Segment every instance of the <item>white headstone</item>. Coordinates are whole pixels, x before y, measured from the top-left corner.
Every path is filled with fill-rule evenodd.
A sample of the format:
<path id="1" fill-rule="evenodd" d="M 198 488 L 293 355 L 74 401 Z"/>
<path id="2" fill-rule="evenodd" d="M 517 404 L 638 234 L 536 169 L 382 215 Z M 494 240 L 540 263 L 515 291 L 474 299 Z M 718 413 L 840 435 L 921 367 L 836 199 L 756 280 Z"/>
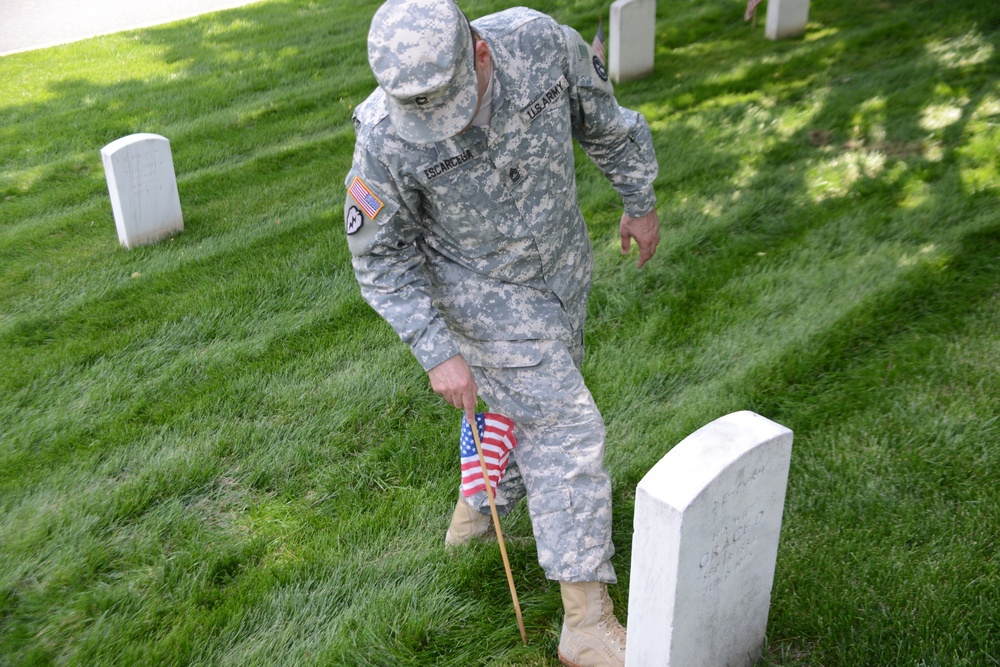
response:
<path id="1" fill-rule="evenodd" d="M 110 143 L 101 150 L 120 245 L 130 248 L 155 241 L 173 233 L 184 230 L 176 179 L 169 142 L 166 138 L 155 134 L 141 133 L 127 136 Z"/>
<path id="2" fill-rule="evenodd" d="M 610 6 L 610 35 L 609 68 L 612 79 L 616 82 L 643 77 L 652 72 L 654 65 L 656 0 L 616 0 Z"/>
<path id="3" fill-rule="evenodd" d="M 744 411 L 725 416 L 698 430 L 667 453 L 638 484 L 635 509 L 628 620 L 627 667 L 746 667 L 761 657 L 770 602 L 791 452 L 792 431 L 755 413 Z"/>
<path id="4" fill-rule="evenodd" d="M 765 31 L 765 37 L 774 40 L 804 34 L 808 20 L 809 6 L 809 0 L 768 0 Z"/>

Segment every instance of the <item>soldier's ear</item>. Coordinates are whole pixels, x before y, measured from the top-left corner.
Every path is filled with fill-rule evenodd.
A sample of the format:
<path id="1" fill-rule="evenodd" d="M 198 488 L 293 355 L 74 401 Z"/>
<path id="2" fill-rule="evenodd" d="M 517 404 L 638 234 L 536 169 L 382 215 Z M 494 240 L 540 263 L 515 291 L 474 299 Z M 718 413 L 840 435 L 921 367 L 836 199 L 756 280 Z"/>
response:
<path id="1" fill-rule="evenodd" d="M 487 63 L 490 56 L 490 52 L 488 44 L 484 40 L 476 39 L 475 42 L 475 52 L 476 63 L 481 66 L 485 66 Z"/>

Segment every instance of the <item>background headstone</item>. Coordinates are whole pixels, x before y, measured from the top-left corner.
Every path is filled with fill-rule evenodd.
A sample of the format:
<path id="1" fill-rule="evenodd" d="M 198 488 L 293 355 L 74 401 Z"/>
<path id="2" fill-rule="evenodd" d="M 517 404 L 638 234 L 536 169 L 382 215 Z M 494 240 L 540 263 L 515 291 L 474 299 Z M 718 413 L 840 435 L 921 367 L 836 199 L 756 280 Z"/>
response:
<path id="1" fill-rule="evenodd" d="M 745 667 L 760 657 L 766 629 L 791 453 L 792 431 L 755 413 L 744 411 L 725 416 L 698 430 L 667 453 L 638 484 L 635 509 L 628 620 L 627 667 Z"/>
<path id="2" fill-rule="evenodd" d="M 652 72 L 654 65 L 656 0 L 615 0 L 610 7 L 610 39 L 609 66 L 610 74 L 614 82 L 618 82 L 642 77 Z"/>
<path id="3" fill-rule="evenodd" d="M 765 31 L 765 36 L 769 39 L 775 40 L 804 34 L 808 20 L 809 6 L 809 0 L 768 0 Z"/>
<path id="4" fill-rule="evenodd" d="M 116 226 L 120 243 L 127 248 L 153 242 L 166 236 L 183 230 L 183 222 L 175 174 L 169 142 L 166 138 L 155 134 L 140 133 L 127 136 L 110 143 L 101 150 Z"/>

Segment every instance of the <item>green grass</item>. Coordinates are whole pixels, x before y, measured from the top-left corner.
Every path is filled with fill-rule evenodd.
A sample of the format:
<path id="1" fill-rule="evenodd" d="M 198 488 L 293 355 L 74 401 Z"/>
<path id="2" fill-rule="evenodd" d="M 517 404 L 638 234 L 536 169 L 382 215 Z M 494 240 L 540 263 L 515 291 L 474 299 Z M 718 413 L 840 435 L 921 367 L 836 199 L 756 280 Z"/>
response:
<path id="1" fill-rule="evenodd" d="M 0 665 L 554 665 L 561 613 L 557 588 L 538 569 L 526 511 L 517 511 L 504 526 L 530 641 L 522 648 L 497 548 L 478 545 L 453 558 L 441 545 L 457 486 L 457 415 L 433 394 L 411 354 L 358 296 L 342 232 L 343 179 L 354 147 L 350 112 L 375 85 L 366 65 L 365 33 L 377 2 L 274 0 L 178 23 L 0 59 Z M 806 37 L 773 43 L 743 21 L 741 1 L 659 3 L 656 73 L 618 87 L 619 98 L 651 120 L 660 161 L 661 250 L 641 272 L 617 251 L 618 198 L 580 153 L 580 192 L 597 254 L 584 373 L 609 424 L 608 463 L 614 481 L 619 610 L 627 608 L 634 487 L 649 468 L 690 432 L 729 412 L 749 408 L 794 430 L 795 442 L 768 631 L 767 663 L 775 667 L 1000 665 L 1000 106 L 1000 6 L 993 0 L 813 3 Z M 118 137 L 141 130 L 170 138 L 185 219 L 185 233 L 157 245 L 126 251 L 118 246 L 98 149 Z M 552 0 L 534 5 L 592 36 L 602 2 Z M 473 18 L 509 3 L 470 0 L 463 5 Z"/>

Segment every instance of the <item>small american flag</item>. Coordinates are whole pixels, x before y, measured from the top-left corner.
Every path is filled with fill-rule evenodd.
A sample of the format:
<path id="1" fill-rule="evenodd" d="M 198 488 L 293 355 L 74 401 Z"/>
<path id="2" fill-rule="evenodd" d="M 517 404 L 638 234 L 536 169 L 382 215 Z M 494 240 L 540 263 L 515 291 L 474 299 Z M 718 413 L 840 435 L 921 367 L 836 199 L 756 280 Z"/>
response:
<path id="1" fill-rule="evenodd" d="M 600 58 L 602 62 L 606 62 L 606 40 L 603 22 L 603 18 L 599 15 L 599 24 L 597 33 L 592 43 L 592 48 Z"/>
<path id="2" fill-rule="evenodd" d="M 476 418 L 483 454 L 492 488 L 495 494 L 497 485 L 504 475 L 509 459 L 510 452 L 517 444 L 513 431 L 514 423 L 506 417 L 493 413 L 477 413 Z M 486 489 L 472 431 L 468 423 L 463 416 L 460 444 L 462 477 L 461 490 L 464 496 L 469 497 Z"/>
<path id="3" fill-rule="evenodd" d="M 757 6 L 761 3 L 762 0 L 748 0 L 747 8 L 745 14 L 745 21 L 751 21 L 751 19 L 755 19 L 755 14 Z"/>
<path id="4" fill-rule="evenodd" d="M 348 189 L 349 193 L 368 215 L 370 218 L 374 219 L 383 206 L 382 201 L 377 198 L 363 182 L 359 177 L 355 177 Z"/>

